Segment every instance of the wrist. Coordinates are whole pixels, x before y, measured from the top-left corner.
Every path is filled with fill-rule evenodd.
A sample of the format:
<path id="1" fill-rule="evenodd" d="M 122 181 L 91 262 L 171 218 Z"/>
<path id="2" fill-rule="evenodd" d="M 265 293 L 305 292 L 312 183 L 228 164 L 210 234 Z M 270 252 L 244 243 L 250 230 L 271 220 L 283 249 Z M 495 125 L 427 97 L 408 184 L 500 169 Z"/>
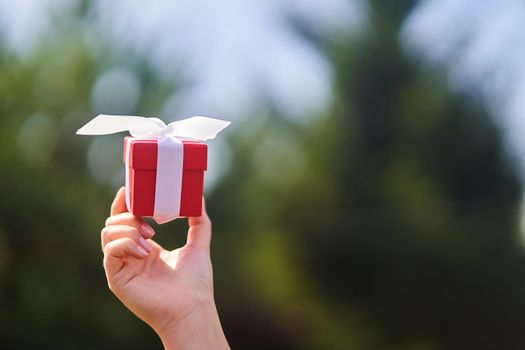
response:
<path id="1" fill-rule="evenodd" d="M 224 334 L 222 328 L 215 304 L 212 299 L 206 301 L 202 301 L 182 315 L 175 315 L 169 316 L 164 324 L 155 330 L 159 336 L 166 350 L 187 349 L 230 349 Z"/>

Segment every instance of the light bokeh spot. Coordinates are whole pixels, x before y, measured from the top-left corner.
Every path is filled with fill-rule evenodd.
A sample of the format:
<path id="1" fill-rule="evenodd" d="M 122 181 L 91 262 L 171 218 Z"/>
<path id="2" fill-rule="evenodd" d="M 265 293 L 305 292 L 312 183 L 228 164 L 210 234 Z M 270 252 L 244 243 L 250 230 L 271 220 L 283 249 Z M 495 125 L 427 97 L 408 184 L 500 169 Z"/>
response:
<path id="1" fill-rule="evenodd" d="M 97 114 L 129 114 L 133 112 L 138 102 L 141 92 L 141 86 L 135 74 L 127 68 L 117 67 L 104 72 L 97 79 L 93 87 L 91 100 L 92 106 L 92 110 Z"/>
<path id="2" fill-rule="evenodd" d="M 123 149 L 123 139 L 122 135 L 104 136 L 94 138 L 88 150 L 87 159 L 89 171 L 94 178 L 101 183 L 109 185 L 113 187 L 124 184 L 124 175 L 123 171 L 124 167 L 122 155 Z"/>

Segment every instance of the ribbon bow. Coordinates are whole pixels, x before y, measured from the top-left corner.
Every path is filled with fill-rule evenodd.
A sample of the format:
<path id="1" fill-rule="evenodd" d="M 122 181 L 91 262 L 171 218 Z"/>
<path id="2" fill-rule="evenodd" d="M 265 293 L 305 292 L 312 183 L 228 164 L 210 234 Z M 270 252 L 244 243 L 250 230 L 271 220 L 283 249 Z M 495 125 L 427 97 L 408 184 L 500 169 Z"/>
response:
<path id="1" fill-rule="evenodd" d="M 90 121 L 76 132 L 80 135 L 104 135 L 127 131 L 134 137 L 144 139 L 161 139 L 165 137 L 170 136 L 180 139 L 185 139 L 203 141 L 214 139 L 218 133 L 228 126 L 231 122 L 213 118 L 197 116 L 173 122 L 166 125 L 163 121 L 158 118 L 150 118 L 135 116 L 126 116 L 104 115 L 101 114 Z"/>

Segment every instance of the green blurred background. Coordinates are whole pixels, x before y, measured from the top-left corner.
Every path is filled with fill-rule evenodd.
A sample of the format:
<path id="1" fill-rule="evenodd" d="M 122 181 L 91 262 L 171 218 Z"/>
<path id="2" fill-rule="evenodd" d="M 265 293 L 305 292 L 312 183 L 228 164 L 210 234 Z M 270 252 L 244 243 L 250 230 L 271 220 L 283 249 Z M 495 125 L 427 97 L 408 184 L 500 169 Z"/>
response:
<path id="1" fill-rule="evenodd" d="M 162 347 L 155 334 L 118 302 L 106 286 L 98 237 L 116 189 L 123 183 L 122 136 L 76 137 L 75 131 L 98 113 L 160 116 L 166 121 L 202 114 L 232 120 L 232 126 L 209 145 L 211 152 L 206 188 L 207 206 L 214 224 L 213 257 L 218 310 L 231 346 L 237 349 L 525 349 L 525 257 L 521 229 L 522 167 L 519 114 L 525 109 L 516 91 L 524 91 L 523 34 L 524 5 L 519 1 L 392 1 L 296 0 L 210 3 L 205 1 L 73 1 L 61 0 L 0 1 L 0 327 L 1 349 L 150 349 Z M 158 241 L 172 248 L 184 244 L 186 223 L 180 220 L 156 228 Z"/>

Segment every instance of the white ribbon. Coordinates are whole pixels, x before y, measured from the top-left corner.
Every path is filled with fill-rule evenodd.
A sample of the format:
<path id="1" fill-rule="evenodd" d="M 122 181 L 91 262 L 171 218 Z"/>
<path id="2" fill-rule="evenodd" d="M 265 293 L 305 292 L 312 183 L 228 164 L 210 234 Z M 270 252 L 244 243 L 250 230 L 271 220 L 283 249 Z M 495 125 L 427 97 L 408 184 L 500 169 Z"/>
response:
<path id="1" fill-rule="evenodd" d="M 180 198 L 182 186 L 183 156 L 183 146 L 180 140 L 195 140 L 204 141 L 215 138 L 218 133 L 228 126 L 231 122 L 212 118 L 198 116 L 166 124 L 158 118 L 148 118 L 136 116 L 122 116 L 98 115 L 76 132 L 80 135 L 104 135 L 127 131 L 135 138 L 146 139 L 158 139 L 157 169 L 155 198 L 153 219 L 160 224 L 173 220 L 180 216 Z M 129 170 L 126 165 L 126 189 L 129 185 Z M 129 191 L 126 191 L 126 203 L 129 211 L 130 207 Z M 129 165 L 129 151 L 131 147 L 127 145 L 126 161 Z"/>
<path id="2" fill-rule="evenodd" d="M 169 136 L 158 141 L 157 165 L 154 211 L 153 219 L 160 224 L 173 220 L 180 216 L 184 154 L 184 148 L 182 142 L 173 137 Z"/>
<path id="3" fill-rule="evenodd" d="M 129 131 L 132 136 L 143 139 L 161 139 L 166 136 L 172 136 L 180 139 L 184 139 L 204 141 L 214 139 L 218 133 L 228 126 L 231 122 L 213 118 L 197 116 L 178 121 L 173 122 L 166 125 L 163 121 L 157 118 L 150 118 L 135 116 L 122 116 L 104 115 L 100 114 L 77 131 L 78 135 L 103 135 L 116 133 L 125 131 Z"/>

